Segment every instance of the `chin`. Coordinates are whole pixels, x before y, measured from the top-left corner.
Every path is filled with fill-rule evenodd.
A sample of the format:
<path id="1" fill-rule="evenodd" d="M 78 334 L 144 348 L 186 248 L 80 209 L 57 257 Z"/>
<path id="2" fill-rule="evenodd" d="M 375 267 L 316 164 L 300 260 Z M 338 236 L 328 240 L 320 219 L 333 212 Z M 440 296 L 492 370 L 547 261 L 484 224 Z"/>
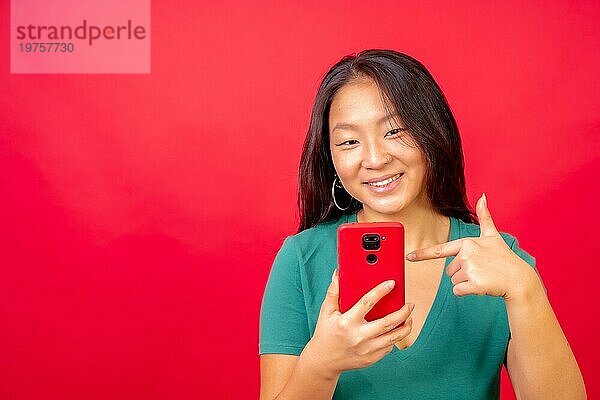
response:
<path id="1" fill-rule="evenodd" d="M 392 204 L 366 204 L 367 207 L 373 212 L 386 215 L 394 215 L 399 213 L 406 209 L 404 202 L 399 204 L 397 202 Z M 363 208 L 365 205 L 363 202 Z"/>

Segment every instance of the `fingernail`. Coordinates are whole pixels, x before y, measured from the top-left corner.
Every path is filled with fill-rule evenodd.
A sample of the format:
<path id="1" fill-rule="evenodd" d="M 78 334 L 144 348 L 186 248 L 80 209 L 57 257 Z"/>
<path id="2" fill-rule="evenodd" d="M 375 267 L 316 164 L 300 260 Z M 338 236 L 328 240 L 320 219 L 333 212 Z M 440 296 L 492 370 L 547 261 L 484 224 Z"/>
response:
<path id="1" fill-rule="evenodd" d="M 337 271 L 337 269 L 334 269 L 331 280 L 332 280 L 332 283 L 336 275 Z"/>
<path id="2" fill-rule="evenodd" d="M 395 286 L 395 282 L 394 280 L 390 280 L 385 283 L 385 287 L 388 289 L 390 289 L 394 287 Z"/>
<path id="3" fill-rule="evenodd" d="M 409 253 L 406 257 L 409 260 L 413 260 L 417 257 L 416 256 L 414 252 Z"/>
<path id="4" fill-rule="evenodd" d="M 487 201 L 485 193 L 482 194 L 483 200 L 483 202 L 486 207 L 487 207 Z"/>
<path id="5" fill-rule="evenodd" d="M 414 304 L 410 303 L 409 306 L 410 311 L 412 312 L 415 306 Z"/>

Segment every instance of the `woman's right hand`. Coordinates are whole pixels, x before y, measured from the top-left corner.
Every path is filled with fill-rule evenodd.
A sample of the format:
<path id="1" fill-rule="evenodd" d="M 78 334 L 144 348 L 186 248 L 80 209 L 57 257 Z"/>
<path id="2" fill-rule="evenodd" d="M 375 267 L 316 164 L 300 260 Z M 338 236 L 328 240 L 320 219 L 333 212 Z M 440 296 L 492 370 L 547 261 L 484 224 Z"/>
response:
<path id="1" fill-rule="evenodd" d="M 405 338 L 411 331 L 412 321 L 409 317 L 415 305 L 407 303 L 400 309 L 382 318 L 369 322 L 365 321 L 365 316 L 381 298 L 390 292 L 394 286 L 386 286 L 386 282 L 381 283 L 366 294 L 350 309 L 342 314 L 339 310 L 339 285 L 338 274 L 336 269 L 321 308 L 314 334 L 304 349 L 305 356 L 311 359 L 318 370 L 325 376 L 335 378 L 343 371 L 367 367 L 379 360 L 392 351 L 395 343 Z"/>

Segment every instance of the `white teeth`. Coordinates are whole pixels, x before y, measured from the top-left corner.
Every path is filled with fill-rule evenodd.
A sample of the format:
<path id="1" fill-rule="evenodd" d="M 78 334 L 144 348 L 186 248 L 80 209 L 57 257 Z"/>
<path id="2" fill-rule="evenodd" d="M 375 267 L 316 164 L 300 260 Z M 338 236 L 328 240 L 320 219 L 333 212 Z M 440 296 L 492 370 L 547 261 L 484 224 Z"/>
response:
<path id="1" fill-rule="evenodd" d="M 370 186 L 383 187 L 392 182 L 398 179 L 402 174 L 398 174 L 394 176 L 382 181 L 369 183 Z"/>

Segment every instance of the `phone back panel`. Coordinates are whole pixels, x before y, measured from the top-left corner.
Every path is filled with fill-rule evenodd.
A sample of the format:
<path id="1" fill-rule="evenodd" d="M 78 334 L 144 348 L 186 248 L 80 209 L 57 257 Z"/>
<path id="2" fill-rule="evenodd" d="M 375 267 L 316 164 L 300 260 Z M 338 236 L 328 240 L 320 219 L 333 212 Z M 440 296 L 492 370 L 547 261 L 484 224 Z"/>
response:
<path id="1" fill-rule="evenodd" d="M 404 228 L 402 224 L 394 222 L 379 222 L 375 223 L 349 223 L 340 225 L 338 229 L 338 255 L 340 292 L 339 301 L 340 312 L 344 313 L 353 306 L 370 290 L 384 281 L 393 279 L 396 283 L 392 291 L 382 298 L 364 318 L 368 321 L 378 319 L 401 308 L 404 304 L 405 299 L 404 248 Z M 376 250 L 366 250 L 363 246 L 363 236 L 375 234 L 380 236 L 380 247 Z M 373 253 L 378 260 L 374 263 L 367 262 L 367 256 L 372 258 Z"/>

